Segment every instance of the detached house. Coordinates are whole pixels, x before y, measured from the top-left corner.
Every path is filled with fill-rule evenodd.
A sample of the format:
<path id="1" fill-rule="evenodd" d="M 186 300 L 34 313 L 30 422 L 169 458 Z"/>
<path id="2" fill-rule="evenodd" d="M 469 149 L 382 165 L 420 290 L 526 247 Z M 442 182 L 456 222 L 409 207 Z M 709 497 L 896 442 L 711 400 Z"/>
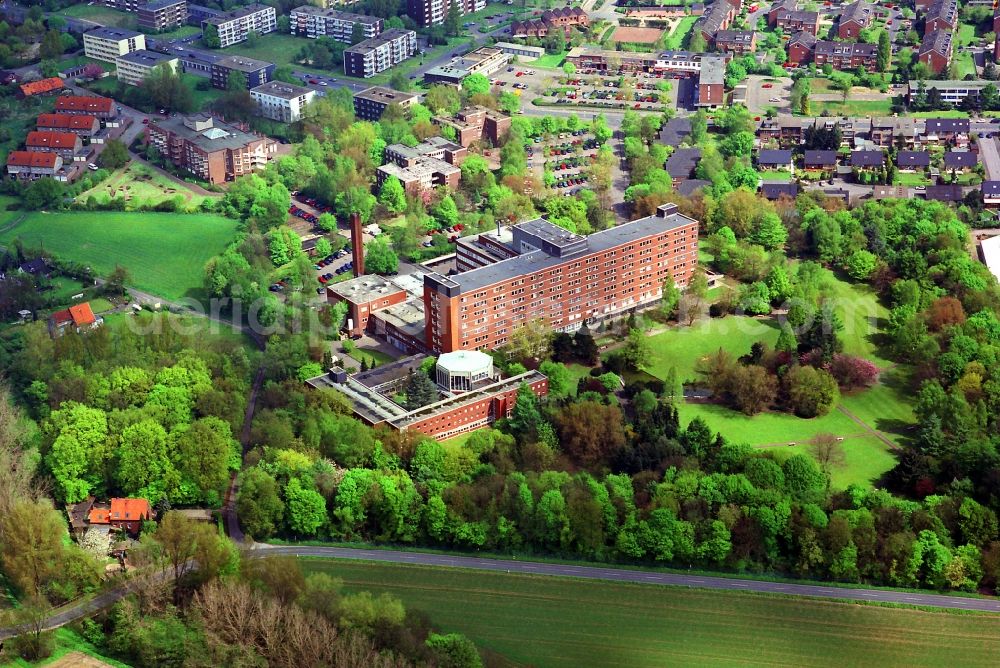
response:
<path id="1" fill-rule="evenodd" d="M 122 529 L 133 535 L 137 535 L 141 527 L 141 522 L 152 519 L 152 510 L 148 500 L 140 498 L 112 498 L 108 507 L 102 504 L 94 504 L 89 513 L 88 520 L 91 525 L 107 525 L 111 527 Z"/>
<path id="2" fill-rule="evenodd" d="M 837 152 L 832 150 L 806 150 L 804 153 L 803 165 L 806 170 L 814 170 L 831 171 L 836 169 L 837 161 Z"/>
<path id="3" fill-rule="evenodd" d="M 968 118 L 927 118 L 925 122 L 924 141 L 934 143 L 945 143 L 955 145 L 967 145 L 971 126 Z"/>
<path id="4" fill-rule="evenodd" d="M 978 154 L 968 150 L 953 150 L 945 153 L 943 160 L 943 165 L 946 170 L 950 171 L 963 172 L 973 169 L 978 163 Z"/>
<path id="5" fill-rule="evenodd" d="M 70 329 L 78 333 L 82 333 L 100 327 L 103 323 L 103 319 L 94 315 L 89 303 L 85 302 L 54 313 L 49 317 L 49 327 L 50 335 L 54 338 L 60 336 Z"/>
<path id="6" fill-rule="evenodd" d="M 900 172 L 912 172 L 929 168 L 930 166 L 930 154 L 926 151 L 898 151 L 897 156 L 896 165 Z"/>
<path id="7" fill-rule="evenodd" d="M 856 150 L 851 153 L 850 163 L 853 168 L 860 170 L 869 170 L 882 168 L 885 164 L 885 157 L 883 152 L 879 150 Z"/>
<path id="8" fill-rule="evenodd" d="M 794 171 L 792 156 L 792 150 L 764 149 L 759 151 L 757 162 L 758 169 L 761 171 L 786 170 L 790 173 Z"/>

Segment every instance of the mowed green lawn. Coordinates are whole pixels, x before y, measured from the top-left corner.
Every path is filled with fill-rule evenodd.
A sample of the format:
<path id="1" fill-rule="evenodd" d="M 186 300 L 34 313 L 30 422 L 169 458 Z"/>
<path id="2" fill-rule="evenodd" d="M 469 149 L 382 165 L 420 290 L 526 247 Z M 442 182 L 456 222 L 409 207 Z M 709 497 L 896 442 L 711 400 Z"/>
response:
<path id="1" fill-rule="evenodd" d="M 43 247 L 60 258 L 89 265 L 97 274 L 107 275 L 119 264 L 131 273 L 131 286 L 168 299 L 198 296 L 202 283 L 204 266 L 208 259 L 224 250 L 235 234 L 237 222 L 216 215 L 194 214 L 96 212 L 30 212 L 18 223 L 0 231 L 0 244 L 6 245 L 19 237 L 27 247 Z"/>
<path id="2" fill-rule="evenodd" d="M 672 367 L 676 370 L 678 379 L 684 381 L 697 379 L 694 367 L 699 360 L 715 353 L 720 347 L 736 357 L 748 354 L 753 343 L 762 340 L 773 346 L 778 336 L 777 324 L 772 321 L 742 316 L 730 316 L 722 319 L 703 319 L 691 327 L 683 327 L 652 335 L 649 342 L 652 353 L 652 363 L 643 369 L 658 378 L 664 379 Z"/>
<path id="3" fill-rule="evenodd" d="M 411 566 L 325 560 L 303 560 L 306 572 L 324 572 L 343 579 L 347 590 L 387 592 L 401 599 L 408 608 L 424 611 L 442 632 L 463 632 L 488 653 L 498 653 L 518 665 L 576 668 L 594 666 L 632 668 L 674 666 L 870 666 L 920 668 L 995 666 L 1000 646 L 1000 616 L 952 614 L 733 592 L 712 592 L 664 587 Z"/>

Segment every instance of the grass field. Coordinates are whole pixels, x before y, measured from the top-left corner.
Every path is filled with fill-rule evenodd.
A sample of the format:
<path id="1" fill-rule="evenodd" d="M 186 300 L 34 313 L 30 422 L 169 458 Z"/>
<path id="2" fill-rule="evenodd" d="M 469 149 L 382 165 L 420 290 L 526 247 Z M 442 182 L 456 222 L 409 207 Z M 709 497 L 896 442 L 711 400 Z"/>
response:
<path id="1" fill-rule="evenodd" d="M 111 27 L 128 28 L 134 30 L 137 26 L 137 19 L 134 14 L 130 14 L 95 4 L 91 5 L 84 3 L 80 3 L 59 10 L 54 14 L 70 17 L 89 20 Z"/>
<path id="2" fill-rule="evenodd" d="M 954 57 L 954 61 L 957 68 L 959 78 L 961 79 L 968 75 L 977 76 L 977 70 L 972 54 L 966 51 L 956 51 Z"/>
<path id="3" fill-rule="evenodd" d="M 891 361 L 883 357 L 875 340 L 879 325 L 888 315 L 888 309 L 878 301 L 877 296 L 868 285 L 848 282 L 837 277 L 832 271 L 824 270 L 827 279 L 822 292 L 826 298 L 834 300 L 836 311 L 843 321 L 844 327 L 839 336 L 844 345 L 844 352 L 864 357 L 871 360 L 881 367 L 891 365 Z"/>
<path id="4" fill-rule="evenodd" d="M 401 599 L 408 608 L 424 611 L 441 631 L 466 633 L 485 652 L 502 654 L 511 664 L 553 667 L 618 666 L 633 668 L 671 666 L 905 666 L 909 668 L 952 666 L 994 666 L 1000 646 L 1000 615 L 963 615 L 739 593 L 702 591 L 638 585 L 359 562 L 304 560 L 306 572 L 324 572 L 342 579 L 349 591 L 387 592 Z"/>
<path id="5" fill-rule="evenodd" d="M 55 631 L 55 650 L 50 658 L 37 662 L 29 662 L 19 658 L 13 659 L 3 664 L 4 668 L 44 666 L 51 668 L 103 668 L 107 666 L 114 668 L 129 668 L 128 664 L 101 655 L 97 648 L 88 642 L 78 634 L 67 628 L 61 628 Z"/>
<path id="6" fill-rule="evenodd" d="M 701 417 L 714 432 L 719 432 L 728 440 L 758 446 L 785 446 L 789 443 L 804 443 L 819 433 L 831 433 L 841 437 L 860 436 L 865 434 L 865 430 L 836 409 L 824 416 L 810 419 L 799 418 L 790 413 L 776 412 L 766 412 L 750 417 L 738 411 L 716 404 L 685 403 L 680 408 L 680 422 L 684 426 L 695 417 Z"/>
<path id="7" fill-rule="evenodd" d="M 868 101 L 849 100 L 845 102 L 838 100 L 829 101 L 814 101 L 811 106 L 811 115 L 821 115 L 827 111 L 830 115 L 849 116 L 882 116 L 889 115 L 892 103 L 888 100 Z"/>
<path id="8" fill-rule="evenodd" d="M 102 183 L 78 196 L 77 200 L 83 202 L 93 195 L 99 202 L 105 203 L 116 198 L 125 199 L 131 208 L 137 208 L 143 205 L 153 206 L 181 195 L 185 207 L 192 208 L 199 206 L 206 197 L 180 185 L 143 164 L 133 163 L 117 171 Z"/>
<path id="9" fill-rule="evenodd" d="M 529 62 L 531 67 L 548 68 L 557 68 L 561 66 L 565 57 L 566 51 L 556 54 L 551 54 L 547 53 L 539 58 Z"/>
<path id="10" fill-rule="evenodd" d="M 103 212 L 67 212 L 63 213 L 31 212 L 15 225 L 0 230 L 0 244 L 7 244 L 19 237 L 29 247 L 41 246 L 63 259 L 88 264 L 98 274 L 107 275 L 119 264 L 129 270 L 134 287 L 168 299 L 199 295 L 204 265 L 209 258 L 223 250 L 235 233 L 237 222 L 222 217 L 203 214 L 175 214 Z"/>
<path id="11" fill-rule="evenodd" d="M 358 348 L 357 351 L 357 355 L 368 359 L 369 361 L 374 360 L 379 365 L 383 365 L 391 362 L 397 359 L 378 349 Z"/>
<path id="12" fill-rule="evenodd" d="M 698 360 L 715 352 L 721 347 L 736 357 L 748 354 L 753 343 L 763 339 L 773 346 L 777 339 L 779 329 L 773 321 L 756 319 L 743 316 L 730 316 L 723 319 L 706 319 L 688 328 L 677 328 L 651 336 L 652 363 L 644 369 L 652 375 L 664 379 L 672 366 L 676 370 L 678 379 L 684 381 L 696 379 L 694 368 Z"/>
<path id="13" fill-rule="evenodd" d="M 955 37 L 955 46 L 957 47 L 966 46 L 971 44 L 976 40 L 975 31 L 975 26 L 971 24 L 963 22 L 960 22 Z"/>
<path id="14" fill-rule="evenodd" d="M 673 29 L 670 34 L 664 42 L 665 48 L 669 50 L 679 50 L 685 46 L 687 38 L 691 31 L 698 17 L 694 16 L 685 16 L 675 23 Z"/>
<path id="15" fill-rule="evenodd" d="M 905 173 L 897 172 L 894 182 L 895 184 L 907 186 L 914 186 L 921 185 L 925 186 L 930 184 L 931 180 L 923 172 L 909 173 Z"/>

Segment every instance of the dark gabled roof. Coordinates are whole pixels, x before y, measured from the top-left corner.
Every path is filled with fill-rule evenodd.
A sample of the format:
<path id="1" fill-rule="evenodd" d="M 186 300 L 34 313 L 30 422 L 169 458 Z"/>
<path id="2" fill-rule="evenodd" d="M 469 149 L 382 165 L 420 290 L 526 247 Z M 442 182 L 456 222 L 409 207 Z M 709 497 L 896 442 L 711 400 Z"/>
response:
<path id="1" fill-rule="evenodd" d="M 806 31 L 800 31 L 792 36 L 788 43 L 788 47 L 797 44 L 801 44 L 810 50 L 814 49 L 818 41 L 817 37 L 811 33 Z"/>
<path id="2" fill-rule="evenodd" d="M 926 167 L 930 165 L 930 154 L 926 151 L 899 151 L 897 155 L 897 167 Z"/>
<path id="3" fill-rule="evenodd" d="M 870 150 L 856 150 L 851 153 L 851 158 L 850 162 L 852 167 L 871 167 L 882 166 L 884 163 L 884 155 L 882 151 Z"/>
<path id="4" fill-rule="evenodd" d="M 676 186 L 676 191 L 683 196 L 690 197 L 696 192 L 704 188 L 712 185 L 710 181 L 699 179 L 687 179 Z"/>
<path id="5" fill-rule="evenodd" d="M 950 133 L 968 133 L 970 130 L 970 122 L 968 118 L 927 118 L 925 121 L 925 134 Z"/>
<path id="6" fill-rule="evenodd" d="M 840 18 L 840 25 L 850 22 L 856 22 L 867 27 L 870 23 L 874 15 L 874 9 L 873 5 L 863 1 L 859 1 L 844 8 Z"/>
<path id="7" fill-rule="evenodd" d="M 660 140 L 664 145 L 677 146 L 691 133 L 691 122 L 689 117 L 675 117 L 666 122 L 662 127 L 660 133 Z"/>
<path id="8" fill-rule="evenodd" d="M 804 153 L 804 160 L 805 164 L 821 164 L 826 165 L 831 164 L 835 164 L 837 159 L 837 152 L 832 150 L 806 150 Z"/>
<path id="9" fill-rule="evenodd" d="M 861 43 L 852 43 L 828 41 L 821 40 L 816 42 L 815 51 L 817 55 L 828 56 L 874 58 L 877 53 L 877 46 L 873 44 Z"/>
<path id="10" fill-rule="evenodd" d="M 929 22 L 935 19 L 942 20 L 952 26 L 956 25 L 958 16 L 958 5 L 956 0 L 936 0 L 928 9 L 925 18 L 925 23 Z"/>
<path id="11" fill-rule="evenodd" d="M 752 44 L 754 41 L 755 33 L 752 31 L 719 30 L 715 35 L 714 39 L 717 44 Z"/>
<path id="12" fill-rule="evenodd" d="M 665 170 L 669 173 L 672 178 L 689 178 L 700 160 L 701 156 L 701 149 L 697 148 L 677 148 L 667 160 L 665 164 Z"/>
<path id="13" fill-rule="evenodd" d="M 926 186 L 925 195 L 927 200 L 933 200 L 947 202 L 955 202 L 963 200 L 962 186 L 955 184 L 947 184 L 943 185 Z"/>
<path id="14" fill-rule="evenodd" d="M 925 35 L 919 47 L 919 55 L 923 55 L 930 52 L 935 52 L 944 56 L 950 56 L 952 51 L 952 43 L 953 33 L 949 30 L 936 30 Z"/>
<path id="15" fill-rule="evenodd" d="M 759 151 L 758 158 L 758 164 L 769 165 L 786 165 L 792 161 L 792 150 L 764 149 Z"/>
<path id="16" fill-rule="evenodd" d="M 786 183 L 764 182 L 761 186 L 761 192 L 762 196 L 769 200 L 776 200 L 783 196 L 786 196 L 794 199 L 798 193 L 798 185 L 793 183 Z"/>
<path id="17" fill-rule="evenodd" d="M 32 260 L 24 263 L 19 266 L 19 270 L 24 273 L 30 274 L 32 275 L 45 272 L 48 268 L 46 261 L 42 258 L 36 258 Z"/>
<path id="18" fill-rule="evenodd" d="M 714 36 L 718 32 L 723 29 L 723 27 L 729 20 L 734 7 L 726 0 L 716 0 L 699 19 L 696 24 L 696 28 L 707 34 Z"/>
<path id="19" fill-rule="evenodd" d="M 978 155 L 970 151 L 950 151 L 944 154 L 944 166 L 947 168 L 970 168 L 974 166 L 978 163 Z"/>
<path id="20" fill-rule="evenodd" d="M 981 190 L 984 197 L 1000 197 L 1000 181 L 984 181 L 981 185 Z M 1000 11 L 999 7 L 997 11 Z"/>

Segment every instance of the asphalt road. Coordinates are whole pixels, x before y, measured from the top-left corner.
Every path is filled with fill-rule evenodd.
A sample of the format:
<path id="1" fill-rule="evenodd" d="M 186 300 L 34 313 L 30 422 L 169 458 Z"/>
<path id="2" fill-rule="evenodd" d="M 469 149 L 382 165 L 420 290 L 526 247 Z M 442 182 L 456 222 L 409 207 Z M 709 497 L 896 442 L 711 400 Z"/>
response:
<path id="1" fill-rule="evenodd" d="M 526 574 L 696 588 L 727 591 L 740 591 L 826 598 L 853 601 L 868 601 L 951 609 L 1000 613 L 1000 599 L 983 599 L 920 593 L 856 588 L 843 588 L 819 585 L 794 584 L 701 575 L 690 575 L 642 571 L 630 569 L 557 564 L 397 551 L 326 547 L 287 546 L 258 546 L 254 552 L 262 555 L 288 555 L 369 561 Z"/>

